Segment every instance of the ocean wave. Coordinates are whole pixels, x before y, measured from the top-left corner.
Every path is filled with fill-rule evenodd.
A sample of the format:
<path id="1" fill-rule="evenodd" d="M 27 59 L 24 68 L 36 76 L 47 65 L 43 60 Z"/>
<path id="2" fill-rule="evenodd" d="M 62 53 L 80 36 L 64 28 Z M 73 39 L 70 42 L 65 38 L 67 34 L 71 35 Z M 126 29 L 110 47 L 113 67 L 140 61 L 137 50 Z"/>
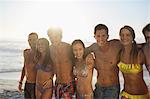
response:
<path id="1" fill-rule="evenodd" d="M 16 52 L 14 53 L 19 52 L 23 52 L 23 49 L 18 49 L 6 48 L 0 48 L 0 52 Z"/>
<path id="2" fill-rule="evenodd" d="M 2 69 L 1 68 L 0 73 L 4 73 L 13 72 L 20 72 L 22 70 L 20 69 Z"/>
<path id="3" fill-rule="evenodd" d="M 18 41 L 0 41 L 0 52 L 11 52 L 15 53 L 19 52 L 23 52 L 23 51 L 27 46 L 28 45 L 24 42 Z"/>

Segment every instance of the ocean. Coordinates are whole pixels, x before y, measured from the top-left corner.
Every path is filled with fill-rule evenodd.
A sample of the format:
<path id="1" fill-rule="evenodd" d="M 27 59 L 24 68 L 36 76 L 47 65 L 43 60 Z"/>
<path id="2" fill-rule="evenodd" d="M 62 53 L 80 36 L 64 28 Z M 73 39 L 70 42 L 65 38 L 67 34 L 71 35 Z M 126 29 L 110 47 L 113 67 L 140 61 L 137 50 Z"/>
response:
<path id="1" fill-rule="evenodd" d="M 23 60 L 24 62 L 23 55 L 23 50 L 27 48 L 29 48 L 28 42 L 26 41 L 14 40 L 8 41 L 10 40 L 0 40 L 0 73 L 11 72 L 16 72 L 21 71 L 21 70 L 23 66 Z M 85 44 L 88 45 L 90 45 L 90 43 Z"/>
<path id="2" fill-rule="evenodd" d="M 7 40 L 2 41 L 1 39 L 0 44 L 0 79 L 13 79 L 18 80 L 20 75 L 21 70 L 23 66 L 23 50 L 27 48 L 29 48 L 28 43 L 27 41 L 23 41 L 15 40 L 11 41 Z M 150 85 L 150 77 L 144 65 L 144 79 L 146 83 L 146 84 Z M 93 88 L 94 86 L 94 85 L 96 81 L 96 74 L 97 76 L 96 72 L 94 72 L 93 77 Z M 121 73 L 119 74 L 120 76 L 120 81 L 123 86 L 123 79 Z M 85 43 L 86 46 L 88 46 L 92 43 Z"/>
<path id="3" fill-rule="evenodd" d="M 21 70 L 23 66 L 23 50 L 28 47 L 28 45 L 26 41 L 16 41 L 18 40 L 10 41 L 7 40 L 3 41 L 5 40 L 2 41 L 1 39 L 0 44 L 0 73 L 9 72 L 14 72 L 21 71 Z"/>

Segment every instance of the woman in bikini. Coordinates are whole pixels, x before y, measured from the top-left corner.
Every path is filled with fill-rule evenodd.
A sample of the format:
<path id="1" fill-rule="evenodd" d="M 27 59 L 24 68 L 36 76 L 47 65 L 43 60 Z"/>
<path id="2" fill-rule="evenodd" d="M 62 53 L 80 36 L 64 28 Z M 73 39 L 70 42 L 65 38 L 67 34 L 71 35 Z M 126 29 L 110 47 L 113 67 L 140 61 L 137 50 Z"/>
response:
<path id="1" fill-rule="evenodd" d="M 77 99 L 93 99 L 93 95 L 92 82 L 93 71 L 94 61 L 92 54 L 90 54 L 86 57 L 84 56 L 84 52 L 85 48 L 84 43 L 80 40 L 74 40 L 72 43 L 72 48 L 74 55 L 75 59 L 75 63 L 73 68 L 73 72 L 76 77 L 77 81 Z"/>
<path id="2" fill-rule="evenodd" d="M 119 62 L 118 66 L 122 73 L 124 78 L 124 87 L 122 92 L 121 93 L 122 99 L 148 99 L 148 90 L 143 78 L 143 70 L 142 66 L 144 62 L 143 54 L 141 50 L 138 49 L 136 43 L 134 39 L 135 39 L 135 34 L 133 28 L 129 26 L 125 26 L 120 29 L 120 34 L 119 32 L 121 42 L 123 46 L 123 47 L 120 54 L 120 64 Z"/>
<path id="3" fill-rule="evenodd" d="M 37 50 L 36 57 L 37 63 L 36 67 L 37 71 L 36 82 L 36 99 L 52 99 L 53 89 L 52 91 L 53 83 L 53 69 L 51 60 L 50 55 L 49 43 L 47 39 L 43 38 L 40 38 L 37 43 Z"/>

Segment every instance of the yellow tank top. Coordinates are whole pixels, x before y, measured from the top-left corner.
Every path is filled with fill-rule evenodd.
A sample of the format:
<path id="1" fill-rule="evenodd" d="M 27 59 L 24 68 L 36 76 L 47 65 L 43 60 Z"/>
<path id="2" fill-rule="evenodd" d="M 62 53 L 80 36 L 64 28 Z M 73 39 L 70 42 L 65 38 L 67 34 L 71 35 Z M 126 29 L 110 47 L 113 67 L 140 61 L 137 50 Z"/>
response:
<path id="1" fill-rule="evenodd" d="M 134 74 L 141 72 L 142 70 L 142 68 L 140 64 L 126 64 L 122 62 L 119 62 L 118 65 L 119 69 L 124 73 L 136 73 Z"/>

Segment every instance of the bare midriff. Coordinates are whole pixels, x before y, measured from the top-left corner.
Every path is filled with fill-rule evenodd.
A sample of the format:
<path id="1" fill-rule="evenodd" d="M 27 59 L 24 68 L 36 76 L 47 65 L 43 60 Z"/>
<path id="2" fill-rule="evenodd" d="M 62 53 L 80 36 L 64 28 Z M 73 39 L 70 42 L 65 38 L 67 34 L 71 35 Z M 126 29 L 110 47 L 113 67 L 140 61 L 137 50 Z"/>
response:
<path id="1" fill-rule="evenodd" d="M 119 83 L 118 70 L 116 73 L 116 70 L 109 69 L 105 70 L 106 69 L 100 69 L 102 70 L 98 70 L 99 74 L 97 78 L 97 84 L 101 85 L 102 86 L 107 86 L 118 85 Z"/>

